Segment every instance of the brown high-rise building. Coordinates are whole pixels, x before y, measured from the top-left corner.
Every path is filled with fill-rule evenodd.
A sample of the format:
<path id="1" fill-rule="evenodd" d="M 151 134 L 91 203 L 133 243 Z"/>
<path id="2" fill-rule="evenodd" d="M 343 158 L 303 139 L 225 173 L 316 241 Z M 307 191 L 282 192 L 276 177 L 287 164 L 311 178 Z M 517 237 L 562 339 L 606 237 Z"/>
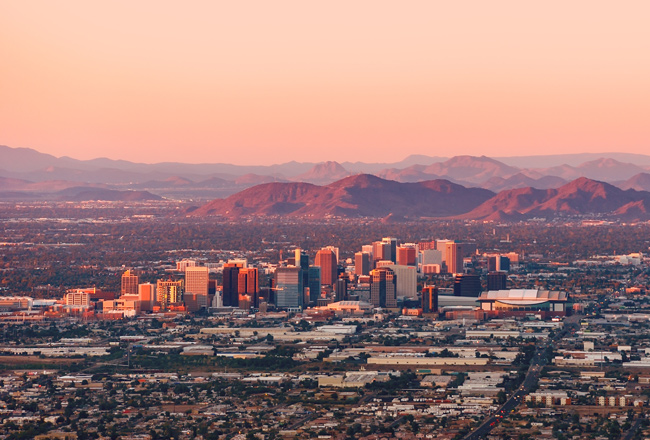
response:
<path id="1" fill-rule="evenodd" d="M 238 305 L 240 309 L 247 310 L 253 307 L 258 307 L 259 287 L 259 277 L 257 268 L 240 268 L 238 274 Z"/>
<path id="2" fill-rule="evenodd" d="M 201 308 L 205 308 L 205 303 L 203 295 L 187 292 L 183 293 L 183 301 L 186 307 L 188 312 L 198 312 Z"/>
<path id="3" fill-rule="evenodd" d="M 447 265 L 447 271 L 452 274 L 463 273 L 463 257 L 461 243 L 447 242 L 445 248 L 445 261 Z"/>
<path id="4" fill-rule="evenodd" d="M 208 281 L 208 307 L 212 307 L 213 302 L 217 292 L 217 281 L 213 279 Z"/>
<path id="5" fill-rule="evenodd" d="M 122 275 L 121 280 L 121 295 L 138 295 L 139 276 L 127 269 Z"/>
<path id="6" fill-rule="evenodd" d="M 393 262 L 394 263 L 396 263 L 397 253 L 397 242 L 398 242 L 397 238 L 391 237 L 384 237 L 381 242 L 388 243 L 390 247 L 389 253 L 390 251 L 390 255 L 384 255 L 384 260 L 389 260 Z"/>
<path id="7" fill-rule="evenodd" d="M 503 290 L 507 290 L 507 274 L 504 272 L 490 272 L 487 276 L 487 291 Z"/>
<path id="8" fill-rule="evenodd" d="M 207 296 L 208 292 L 209 276 L 209 272 L 208 267 L 196 266 L 194 267 L 187 267 L 185 271 L 185 292 L 188 292 L 205 295 Z"/>
<path id="9" fill-rule="evenodd" d="M 460 274 L 456 274 L 454 282 L 454 296 L 471 297 L 478 297 L 481 292 L 481 283 L 479 275 Z"/>
<path id="10" fill-rule="evenodd" d="M 322 249 L 317 252 L 314 265 L 321 268 L 321 284 L 332 286 L 335 284 L 338 277 L 336 254 L 332 250 L 326 249 Z"/>
<path id="11" fill-rule="evenodd" d="M 412 247 L 397 247 L 397 264 L 407 266 L 416 266 L 416 249 Z"/>
<path id="12" fill-rule="evenodd" d="M 342 301 L 347 300 L 348 292 L 348 277 L 342 276 L 337 279 L 335 286 L 335 301 Z"/>
<path id="13" fill-rule="evenodd" d="M 223 271 L 223 306 L 230 307 L 239 307 L 239 271 L 244 268 L 245 262 L 234 261 L 224 264 Z"/>
<path id="14" fill-rule="evenodd" d="M 185 292 L 195 294 L 194 300 L 196 301 L 198 309 L 204 308 L 208 308 L 208 295 L 209 275 L 209 271 L 207 267 L 199 266 L 188 266 L 185 270 Z"/>
<path id="15" fill-rule="evenodd" d="M 376 264 L 377 261 L 391 261 L 391 242 L 377 241 L 373 243 L 373 260 Z"/>
<path id="16" fill-rule="evenodd" d="M 149 312 L 153 310 L 153 306 L 156 298 L 155 293 L 155 286 L 150 283 L 138 284 L 138 294 L 141 305 L 141 311 L 145 311 Z"/>
<path id="17" fill-rule="evenodd" d="M 367 252 L 356 252 L 355 255 L 355 271 L 356 275 L 369 275 L 370 270 L 371 266 L 371 255 Z"/>
<path id="18" fill-rule="evenodd" d="M 438 313 L 438 288 L 435 286 L 424 286 L 422 293 L 422 305 L 423 313 Z"/>
<path id="19" fill-rule="evenodd" d="M 396 277 L 393 271 L 389 268 L 385 267 L 381 267 L 370 272 L 370 293 L 372 305 L 376 307 L 384 307 L 393 308 L 397 306 L 396 295 Z"/>

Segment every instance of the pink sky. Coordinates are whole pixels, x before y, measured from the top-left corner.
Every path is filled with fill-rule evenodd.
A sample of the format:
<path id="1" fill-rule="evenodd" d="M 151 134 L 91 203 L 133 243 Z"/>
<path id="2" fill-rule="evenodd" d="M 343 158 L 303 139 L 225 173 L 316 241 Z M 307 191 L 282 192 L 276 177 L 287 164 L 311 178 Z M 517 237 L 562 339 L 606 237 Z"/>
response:
<path id="1" fill-rule="evenodd" d="M 79 158 L 111 157 L 143 162 L 175 161 L 252 164 L 328 160 L 397 161 L 410 154 L 450 156 L 460 154 L 500 156 L 560 153 L 621 151 L 650 154 L 650 1 L 474 1 L 460 2 L 410 1 L 256 1 L 244 2 L 190 1 L 47 1 L 9 0 L 0 2 L 0 144 Z"/>

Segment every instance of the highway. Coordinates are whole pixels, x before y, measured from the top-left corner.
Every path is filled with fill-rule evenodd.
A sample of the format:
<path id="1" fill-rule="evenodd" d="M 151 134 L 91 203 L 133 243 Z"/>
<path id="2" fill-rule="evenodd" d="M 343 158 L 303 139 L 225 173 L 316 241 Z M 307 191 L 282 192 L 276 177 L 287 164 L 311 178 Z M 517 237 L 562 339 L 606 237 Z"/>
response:
<path id="1" fill-rule="evenodd" d="M 641 424 L 642 420 L 639 416 L 634 422 L 623 438 L 623 440 L 632 440 L 637 431 Z"/>
<path id="2" fill-rule="evenodd" d="M 483 438 L 518 406 L 525 397 L 537 384 L 542 369 L 548 362 L 546 355 L 546 351 L 553 341 L 562 339 L 570 330 L 578 325 L 581 317 L 575 315 L 564 319 L 564 329 L 551 340 L 538 341 L 535 351 L 525 378 L 520 386 L 507 400 L 498 410 L 482 422 L 480 426 L 463 438 L 466 440 L 477 440 Z"/>

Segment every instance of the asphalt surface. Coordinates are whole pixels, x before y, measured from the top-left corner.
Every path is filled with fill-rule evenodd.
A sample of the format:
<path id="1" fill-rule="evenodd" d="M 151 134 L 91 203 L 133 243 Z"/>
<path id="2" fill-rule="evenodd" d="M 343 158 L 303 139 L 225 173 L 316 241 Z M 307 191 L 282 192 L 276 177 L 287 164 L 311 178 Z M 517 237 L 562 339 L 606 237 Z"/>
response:
<path id="1" fill-rule="evenodd" d="M 642 421 L 642 419 L 641 418 L 637 418 L 632 425 L 623 438 L 623 440 L 632 440 L 640 425 Z"/>
<path id="2" fill-rule="evenodd" d="M 481 425 L 472 432 L 465 436 L 463 440 L 477 440 L 483 438 L 518 406 L 525 397 L 537 384 L 541 371 L 548 361 L 545 355 L 546 349 L 551 345 L 553 341 L 563 338 L 568 332 L 579 324 L 580 316 L 575 315 L 565 319 L 563 330 L 556 335 L 552 340 L 538 341 L 535 351 L 525 378 L 520 386 L 495 413 L 483 421 Z"/>
<path id="3" fill-rule="evenodd" d="M 493 428 L 513 411 L 533 388 L 537 383 L 542 368 L 546 365 L 547 360 L 544 354 L 549 342 L 547 342 L 537 344 L 536 350 L 525 378 L 520 386 L 506 401 L 500 408 L 483 422 L 479 427 L 465 437 L 464 440 L 477 440 L 486 436 Z"/>

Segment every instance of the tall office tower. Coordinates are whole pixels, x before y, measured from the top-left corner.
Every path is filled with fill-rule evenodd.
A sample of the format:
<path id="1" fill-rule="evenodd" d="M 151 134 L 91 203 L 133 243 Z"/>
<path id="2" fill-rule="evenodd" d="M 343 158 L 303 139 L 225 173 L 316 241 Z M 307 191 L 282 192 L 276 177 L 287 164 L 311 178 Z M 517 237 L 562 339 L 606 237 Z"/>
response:
<path id="1" fill-rule="evenodd" d="M 454 240 L 444 239 L 438 239 L 440 240 L 435 240 L 436 245 L 435 249 L 441 251 L 443 254 L 443 259 L 445 256 L 446 245 L 449 243 L 454 243 Z"/>
<path id="2" fill-rule="evenodd" d="M 217 290 L 217 281 L 213 279 L 208 281 L 208 306 L 212 306 Z"/>
<path id="3" fill-rule="evenodd" d="M 298 247 L 295 251 L 294 266 L 302 268 L 300 269 L 306 270 L 309 266 L 309 256 L 307 252 L 299 248 Z"/>
<path id="4" fill-rule="evenodd" d="M 321 268 L 321 281 L 323 285 L 333 286 L 336 281 L 338 273 L 336 255 L 331 249 L 322 249 L 317 252 L 314 265 Z"/>
<path id="5" fill-rule="evenodd" d="M 259 285 L 259 276 L 257 268 L 240 268 L 238 275 L 238 305 L 240 309 L 247 310 L 251 307 L 258 307 Z"/>
<path id="6" fill-rule="evenodd" d="M 391 261 L 390 254 L 391 243 L 386 242 L 382 241 L 373 242 L 373 264 L 378 261 L 382 261 L 386 260 Z"/>
<path id="7" fill-rule="evenodd" d="M 510 260 L 508 257 L 499 255 L 496 260 L 496 266 L 495 270 L 498 271 L 508 272 L 510 269 Z"/>
<path id="8" fill-rule="evenodd" d="M 327 246 L 322 249 L 329 250 L 330 250 L 335 254 L 337 262 L 340 260 L 339 255 L 339 248 L 334 246 Z"/>
<path id="9" fill-rule="evenodd" d="M 355 255 L 355 271 L 356 275 L 368 275 L 370 271 L 371 257 L 370 253 L 364 252 L 356 252 Z"/>
<path id="10" fill-rule="evenodd" d="M 337 279 L 335 286 L 335 299 L 338 303 L 338 301 L 343 301 L 347 299 L 348 289 L 348 279 L 344 277 L 341 277 Z"/>
<path id="11" fill-rule="evenodd" d="M 322 285 L 321 284 L 321 268 L 317 266 L 310 266 L 307 271 L 308 275 L 309 301 L 311 303 L 315 304 L 320 297 Z"/>
<path id="12" fill-rule="evenodd" d="M 302 282 L 302 270 L 298 267 L 278 267 L 275 273 L 275 299 L 276 307 L 281 308 L 302 308 L 304 293 Z"/>
<path id="13" fill-rule="evenodd" d="M 393 271 L 385 266 L 381 268 L 375 269 L 370 272 L 370 295 L 371 303 L 376 307 L 384 307 L 393 308 L 397 306 L 396 297 L 396 278 Z"/>
<path id="14" fill-rule="evenodd" d="M 487 268 L 488 272 L 493 272 L 497 270 L 497 260 L 498 256 L 494 255 L 489 255 L 487 258 Z"/>
<path id="15" fill-rule="evenodd" d="M 226 307 L 239 307 L 239 290 L 238 286 L 240 269 L 244 268 L 245 264 L 241 262 L 229 262 L 223 265 L 223 279 L 222 283 L 223 289 L 223 305 Z"/>
<path id="16" fill-rule="evenodd" d="M 157 302 L 160 306 L 162 310 L 167 310 L 170 305 L 177 304 L 182 301 L 183 285 L 183 280 L 175 281 L 168 281 L 158 280 L 156 289 L 157 297 Z"/>
<path id="17" fill-rule="evenodd" d="M 208 307 L 208 297 L 209 275 L 209 271 L 207 267 L 194 266 L 185 268 L 185 292 L 193 293 L 197 295 L 195 299 L 199 309 Z"/>
<path id="18" fill-rule="evenodd" d="M 507 277 L 505 272 L 490 272 L 487 276 L 487 291 L 503 290 L 507 290 Z"/>
<path id="19" fill-rule="evenodd" d="M 416 251 L 415 247 L 397 247 L 397 257 L 396 261 L 398 265 L 411 266 L 416 266 Z"/>
<path id="20" fill-rule="evenodd" d="M 423 313 L 437 313 L 438 309 L 438 288 L 435 286 L 424 286 L 422 293 L 422 305 Z"/>
<path id="21" fill-rule="evenodd" d="M 195 267 L 196 265 L 196 261 L 194 260 L 184 259 L 176 263 L 176 270 L 184 272 L 185 271 L 187 267 Z"/>
<path id="22" fill-rule="evenodd" d="M 302 279 L 305 298 L 305 302 L 309 304 L 309 297 L 311 293 L 306 292 L 309 287 L 309 256 L 307 252 L 298 248 L 295 251 L 295 257 L 294 266 L 301 268 L 303 280 Z"/>
<path id="23" fill-rule="evenodd" d="M 397 251 L 397 245 L 398 241 L 397 238 L 391 237 L 384 237 L 383 239 L 382 237 L 382 242 L 388 243 L 390 246 L 390 255 L 388 258 L 384 258 L 384 259 L 388 259 L 392 261 L 394 263 L 396 263 Z"/>
<path id="24" fill-rule="evenodd" d="M 417 269 L 413 266 L 406 266 L 392 264 L 385 266 L 393 271 L 396 280 L 395 284 L 396 288 L 396 297 L 403 297 L 413 299 L 417 298 Z"/>
<path id="25" fill-rule="evenodd" d="M 460 243 L 448 242 L 445 247 L 445 259 L 447 266 L 448 272 L 454 274 L 463 273 L 463 259 L 462 248 Z"/>
<path id="26" fill-rule="evenodd" d="M 155 286 L 150 283 L 138 284 L 138 294 L 141 305 L 141 311 L 152 311 L 156 296 L 155 295 Z"/>
<path id="27" fill-rule="evenodd" d="M 361 252 L 365 252 L 371 255 L 371 260 L 372 262 L 373 250 L 373 245 L 371 244 L 369 245 L 362 245 L 361 250 Z"/>
<path id="28" fill-rule="evenodd" d="M 138 293 L 139 276 L 127 269 L 122 275 L 121 280 L 121 295 L 137 295 Z"/>
<path id="29" fill-rule="evenodd" d="M 487 266 L 488 272 L 494 272 L 498 271 L 507 272 L 510 270 L 510 260 L 508 257 L 500 255 L 490 255 L 487 260 L 488 264 Z"/>
<path id="30" fill-rule="evenodd" d="M 481 286 L 480 277 L 476 275 L 460 274 L 456 274 L 454 285 L 454 296 L 471 297 L 476 297 L 480 296 L 481 290 Z"/>

